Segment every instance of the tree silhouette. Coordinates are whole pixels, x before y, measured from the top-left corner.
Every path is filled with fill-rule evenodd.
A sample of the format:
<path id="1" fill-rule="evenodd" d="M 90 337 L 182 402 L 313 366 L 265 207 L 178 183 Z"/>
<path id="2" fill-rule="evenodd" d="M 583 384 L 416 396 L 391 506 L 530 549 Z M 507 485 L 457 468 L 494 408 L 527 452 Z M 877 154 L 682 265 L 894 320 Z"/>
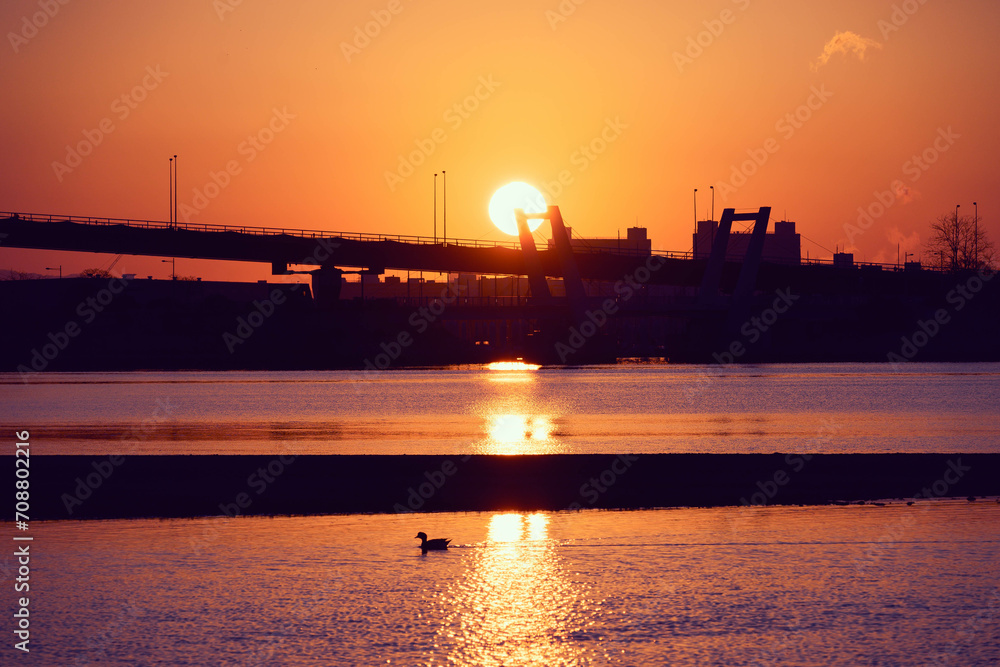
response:
<path id="1" fill-rule="evenodd" d="M 930 264 L 938 263 L 943 267 L 953 271 L 967 269 L 977 269 L 993 265 L 995 257 L 993 242 L 989 238 L 980 218 L 977 230 L 976 220 L 971 216 L 960 216 L 956 214 L 942 214 L 931 225 L 931 235 L 925 245 L 925 250 L 931 255 Z"/>
<path id="2" fill-rule="evenodd" d="M 109 271 L 97 268 L 88 268 L 81 271 L 80 276 L 86 278 L 111 278 L 114 276 Z"/>

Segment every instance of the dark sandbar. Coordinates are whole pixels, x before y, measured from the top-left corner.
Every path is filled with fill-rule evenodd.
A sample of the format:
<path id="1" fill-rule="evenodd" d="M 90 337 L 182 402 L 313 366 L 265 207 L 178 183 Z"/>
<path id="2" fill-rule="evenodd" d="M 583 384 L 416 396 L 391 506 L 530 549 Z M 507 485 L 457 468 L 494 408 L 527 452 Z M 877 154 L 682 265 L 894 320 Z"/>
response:
<path id="1" fill-rule="evenodd" d="M 36 456 L 31 459 L 31 519 L 75 519 L 355 513 L 386 513 L 406 511 L 522 511 L 590 508 L 629 509 L 661 507 L 820 504 L 900 498 L 990 496 L 1000 495 L 1000 454 L 833 454 L 806 456 L 794 454 L 647 454 L 637 455 L 441 456 L 346 456 L 338 455 L 266 456 Z M 6 503 L 4 519 L 12 520 L 13 503 Z"/>

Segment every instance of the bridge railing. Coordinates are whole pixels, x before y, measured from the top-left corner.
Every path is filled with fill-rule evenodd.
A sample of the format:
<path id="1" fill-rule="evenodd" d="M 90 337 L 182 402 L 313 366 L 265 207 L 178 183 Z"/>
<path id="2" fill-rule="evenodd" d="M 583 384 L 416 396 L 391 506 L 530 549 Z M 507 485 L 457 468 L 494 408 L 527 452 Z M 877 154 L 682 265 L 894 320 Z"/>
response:
<path id="1" fill-rule="evenodd" d="M 23 213 L 19 212 L 0 212 L 0 219 L 11 218 L 44 223 L 67 222 L 77 224 L 101 226 L 125 226 L 133 228 L 223 233 L 227 232 L 265 236 L 292 236 L 311 239 L 322 238 L 333 238 L 369 242 L 393 242 L 426 245 L 445 245 L 445 239 L 422 236 L 381 234 L 358 232 L 340 232 L 240 225 L 224 225 L 195 222 L 175 222 L 120 218 Z M 695 257 L 691 251 L 644 250 L 626 247 L 613 249 L 599 246 L 588 246 L 584 243 L 573 243 L 573 251 L 577 254 L 608 254 L 641 257 L 655 256 L 674 259 L 691 259 Z M 481 240 L 449 238 L 446 245 L 474 248 L 504 248 L 519 250 L 521 245 L 515 241 L 485 241 Z M 888 271 L 912 270 L 909 265 L 854 262 L 854 268 L 878 268 Z M 799 262 L 803 265 L 834 265 L 833 259 L 806 258 Z M 939 267 L 929 264 L 918 267 L 924 271 L 948 271 Z"/>
<path id="2" fill-rule="evenodd" d="M 388 234 L 310 230 L 282 227 L 267 227 L 240 225 L 225 225 L 195 222 L 175 222 L 138 219 L 11 212 L 0 212 L 0 218 L 15 218 L 33 222 L 54 223 L 63 222 L 99 226 L 123 226 L 142 229 L 180 230 L 202 232 L 230 232 L 266 236 L 286 235 L 304 238 L 333 238 L 372 242 L 394 242 L 427 245 L 444 245 L 445 239 L 415 235 Z M 693 253 L 661 250 L 641 250 L 634 248 L 621 248 L 613 250 L 600 247 L 590 247 L 583 244 L 573 244 L 574 253 L 610 254 L 641 257 L 653 255 L 671 258 L 690 259 Z M 520 244 L 515 241 L 488 241 L 472 239 L 448 238 L 446 245 L 477 248 L 505 248 L 520 250 Z"/>
<path id="3" fill-rule="evenodd" d="M 124 226 L 143 229 L 155 229 L 206 232 L 229 232 L 265 236 L 275 236 L 284 235 L 305 238 L 332 238 L 372 242 L 395 242 L 426 245 L 442 245 L 481 248 L 502 248 L 519 249 L 519 243 L 511 241 L 491 241 L 450 238 L 446 239 L 414 235 L 309 230 L 283 227 L 264 227 L 244 225 L 226 225 L 192 222 L 175 222 L 101 217 L 22 213 L 18 212 L 0 212 L 0 218 L 12 218 L 36 222 L 56 223 L 61 222 L 100 226 Z"/>

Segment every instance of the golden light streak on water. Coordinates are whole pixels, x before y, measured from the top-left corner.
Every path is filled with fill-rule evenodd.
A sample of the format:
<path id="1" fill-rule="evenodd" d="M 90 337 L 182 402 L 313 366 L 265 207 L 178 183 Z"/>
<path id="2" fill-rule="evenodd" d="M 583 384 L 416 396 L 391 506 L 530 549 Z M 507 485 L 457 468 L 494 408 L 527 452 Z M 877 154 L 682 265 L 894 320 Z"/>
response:
<path id="1" fill-rule="evenodd" d="M 479 545 L 466 574 L 449 587 L 440 600 L 450 615 L 439 631 L 453 648 L 448 661 L 458 664 L 493 666 L 497 665 L 538 665 L 579 664 L 589 650 L 586 642 L 568 641 L 586 632 L 593 614 L 592 603 L 588 602 L 588 587 L 581 583 L 571 581 L 565 571 L 554 540 L 548 536 L 549 516 L 543 513 L 529 514 L 496 514 L 489 517 L 487 541 Z"/>

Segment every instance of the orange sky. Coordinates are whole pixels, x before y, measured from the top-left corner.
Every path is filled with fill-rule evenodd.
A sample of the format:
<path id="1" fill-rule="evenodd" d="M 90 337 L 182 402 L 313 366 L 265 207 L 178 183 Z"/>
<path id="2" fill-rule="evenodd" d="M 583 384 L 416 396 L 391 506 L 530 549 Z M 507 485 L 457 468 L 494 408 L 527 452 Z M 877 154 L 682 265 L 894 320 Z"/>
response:
<path id="1" fill-rule="evenodd" d="M 896 261 L 896 242 L 919 253 L 931 220 L 959 205 L 970 215 L 977 200 L 983 223 L 997 241 L 994 183 L 1000 138 L 995 126 L 1000 70 L 994 39 L 1000 31 L 1000 5 L 982 0 L 947 3 L 891 0 L 805 3 L 788 0 L 716 0 L 712 2 L 584 1 L 477 3 L 454 0 L 376 0 L 363 2 L 199 0 L 146 3 L 107 0 L 76 2 L 9 0 L 0 6 L 0 86 L 4 92 L 0 208 L 8 211 L 167 219 L 168 156 L 179 156 L 181 218 L 210 223 L 431 235 L 433 172 L 448 170 L 448 236 L 502 240 L 485 213 L 492 191 L 511 180 L 566 184 L 546 191 L 576 233 L 606 237 L 637 223 L 648 228 L 656 249 L 689 250 L 693 223 L 692 190 L 697 187 L 700 217 L 707 217 L 715 184 L 717 217 L 723 207 L 773 206 L 775 218 L 797 220 L 810 256 L 830 257 L 826 249 L 849 243 L 844 227 L 891 189 L 890 206 L 850 243 L 858 259 Z M 106 257 L 0 248 L 0 267 L 39 272 L 59 262 L 67 274 L 108 262 Z M 269 266 L 181 261 L 177 272 L 213 279 L 267 278 Z M 128 257 L 115 270 L 166 277 L 170 268 L 156 259 Z M 210 201 L 196 197 L 228 163 L 235 173 Z M 81 143 L 92 150 L 77 163 L 66 150 Z M 910 160 L 925 152 L 936 161 L 922 169 Z M 419 166 L 399 168 L 414 150 Z"/>

